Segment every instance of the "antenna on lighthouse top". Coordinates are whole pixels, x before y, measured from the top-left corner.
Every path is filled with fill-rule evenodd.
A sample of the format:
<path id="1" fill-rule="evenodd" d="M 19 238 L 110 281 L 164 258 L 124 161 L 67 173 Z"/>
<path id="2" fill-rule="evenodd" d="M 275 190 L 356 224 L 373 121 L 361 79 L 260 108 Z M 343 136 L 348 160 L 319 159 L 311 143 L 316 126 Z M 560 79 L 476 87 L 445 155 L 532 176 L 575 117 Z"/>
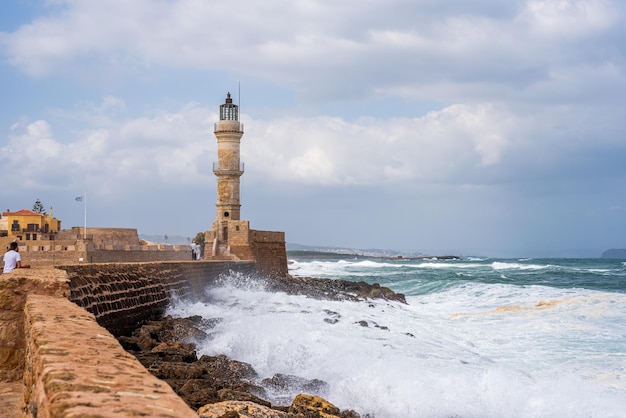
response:
<path id="1" fill-rule="evenodd" d="M 241 89 L 240 88 L 240 80 L 238 83 L 238 99 L 239 113 L 241 116 L 241 110 L 240 93 Z"/>

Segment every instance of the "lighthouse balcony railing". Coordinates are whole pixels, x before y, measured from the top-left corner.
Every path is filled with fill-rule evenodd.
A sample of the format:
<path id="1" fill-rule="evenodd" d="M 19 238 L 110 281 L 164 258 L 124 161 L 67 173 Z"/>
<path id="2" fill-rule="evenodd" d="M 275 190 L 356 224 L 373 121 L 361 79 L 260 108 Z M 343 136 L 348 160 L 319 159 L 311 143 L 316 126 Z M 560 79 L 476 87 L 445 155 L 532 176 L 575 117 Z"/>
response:
<path id="1" fill-rule="evenodd" d="M 234 170 L 229 168 L 221 168 L 219 167 L 219 163 L 215 162 L 213 162 L 213 170 L 214 174 L 235 175 L 242 175 L 244 172 L 244 164 L 242 161 L 239 165 L 239 169 L 238 170 Z"/>
<path id="2" fill-rule="evenodd" d="M 219 122 L 214 123 L 214 132 L 219 132 L 217 131 L 224 132 L 234 132 L 243 133 L 244 131 L 244 124 L 240 122 L 236 125 L 239 126 L 235 129 L 224 129 L 224 127 L 220 128 L 219 127 Z"/>

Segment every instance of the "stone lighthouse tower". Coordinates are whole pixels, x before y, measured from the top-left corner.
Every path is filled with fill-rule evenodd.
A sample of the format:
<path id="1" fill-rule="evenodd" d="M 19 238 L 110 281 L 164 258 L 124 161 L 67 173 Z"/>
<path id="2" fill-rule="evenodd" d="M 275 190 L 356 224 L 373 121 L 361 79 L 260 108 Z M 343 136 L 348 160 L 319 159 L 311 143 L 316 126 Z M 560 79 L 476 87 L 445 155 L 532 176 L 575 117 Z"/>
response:
<path id="1" fill-rule="evenodd" d="M 220 112 L 219 121 L 215 123 L 214 132 L 217 139 L 217 162 L 213 163 L 213 171 L 217 178 L 217 189 L 216 218 L 212 225 L 212 230 L 205 233 L 205 260 L 212 260 L 254 261 L 258 272 L 262 274 L 277 275 L 287 275 L 287 262 L 284 232 L 250 230 L 249 220 L 241 220 L 240 179 L 245 169 L 240 159 L 240 144 L 243 133 L 243 124 L 239 122 L 239 107 L 233 103 L 230 93 L 228 93 L 224 104 L 220 105 Z"/>
<path id="2" fill-rule="evenodd" d="M 220 227 L 219 239 L 227 240 L 228 228 L 227 222 L 231 220 L 240 221 L 240 178 L 245 170 L 240 160 L 240 141 L 243 134 L 243 124 L 239 122 L 238 106 L 233 103 L 230 93 L 228 93 L 224 104 L 220 105 L 220 120 L 215 123 L 214 133 L 217 139 L 217 151 L 218 161 L 214 163 L 213 170 L 217 178 L 217 201 L 216 206 L 217 212 L 214 230 L 217 222 Z"/>

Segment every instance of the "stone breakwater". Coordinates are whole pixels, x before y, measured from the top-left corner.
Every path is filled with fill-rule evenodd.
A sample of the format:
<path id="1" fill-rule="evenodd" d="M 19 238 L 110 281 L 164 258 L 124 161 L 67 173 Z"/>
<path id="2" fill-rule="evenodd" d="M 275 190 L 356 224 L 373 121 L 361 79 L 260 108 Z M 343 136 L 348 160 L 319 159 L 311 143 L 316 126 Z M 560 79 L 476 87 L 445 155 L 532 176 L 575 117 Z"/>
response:
<path id="1" fill-rule="evenodd" d="M 253 262 L 185 262 L 92 264 L 54 268 L 19 269 L 0 276 L 0 407 L 4 417 L 136 416 L 175 417 L 198 416 L 169 386 L 149 373 L 136 358 L 125 351 L 115 338 L 131 334 L 137 325 L 160 318 L 173 297 L 194 299 L 204 294 L 204 288 L 211 285 L 220 275 L 232 272 L 253 275 L 256 269 Z M 401 295 L 395 297 L 388 289 L 367 285 L 284 277 L 266 280 L 269 289 L 321 297 L 352 298 L 379 297 L 402 301 Z M 324 416 L 340 416 L 330 412 L 335 410 L 314 397 L 301 396 L 291 412 L 279 411 L 293 417 Z M 238 412 L 202 412 L 201 416 L 275 416 L 271 415 L 245 415 L 244 410 L 255 410 L 259 404 L 246 399 L 235 405 Z M 225 405 L 213 404 L 218 411 Z"/>

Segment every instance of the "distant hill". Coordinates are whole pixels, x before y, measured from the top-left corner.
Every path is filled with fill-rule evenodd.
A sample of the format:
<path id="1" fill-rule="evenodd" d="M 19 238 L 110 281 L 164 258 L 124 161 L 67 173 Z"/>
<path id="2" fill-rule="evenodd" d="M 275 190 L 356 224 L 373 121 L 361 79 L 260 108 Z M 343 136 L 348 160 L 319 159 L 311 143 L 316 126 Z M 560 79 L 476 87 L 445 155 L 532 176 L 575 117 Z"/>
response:
<path id="1" fill-rule="evenodd" d="M 323 246 L 314 246 L 290 243 L 286 243 L 287 252 L 302 257 L 306 256 L 308 252 L 312 257 L 314 253 L 318 257 L 322 256 L 331 257 L 340 255 L 345 257 L 346 255 L 350 256 L 367 258 L 368 257 L 388 257 L 392 258 L 400 256 L 405 257 L 410 257 L 421 256 L 424 254 L 417 252 L 412 252 L 383 249 L 363 249 L 347 248 Z"/>
<path id="2" fill-rule="evenodd" d="M 611 258 L 626 259 L 626 249 L 610 249 L 603 252 L 601 257 L 604 258 Z"/>
<path id="3" fill-rule="evenodd" d="M 307 250 L 298 250 L 288 249 L 287 252 L 288 257 L 292 257 L 300 259 L 306 259 L 310 258 L 319 259 L 343 259 L 347 257 L 361 259 L 371 258 L 370 256 L 366 256 L 358 254 L 350 253 L 343 253 L 323 251 Z"/>

